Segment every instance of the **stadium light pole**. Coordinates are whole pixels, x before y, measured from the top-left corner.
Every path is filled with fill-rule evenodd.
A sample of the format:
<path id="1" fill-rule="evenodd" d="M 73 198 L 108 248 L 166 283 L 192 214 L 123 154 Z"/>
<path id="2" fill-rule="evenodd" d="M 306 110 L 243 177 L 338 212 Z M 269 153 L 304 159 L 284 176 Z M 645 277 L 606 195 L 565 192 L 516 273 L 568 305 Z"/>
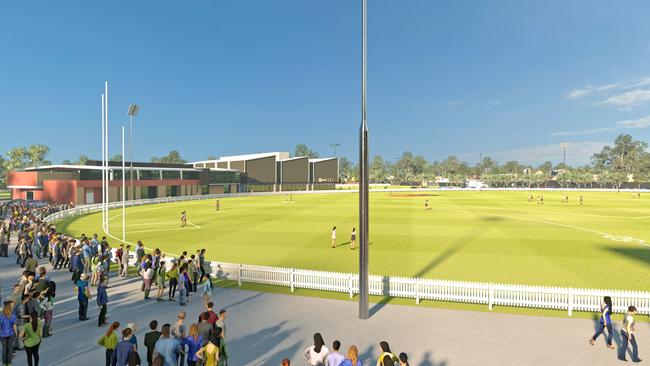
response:
<path id="1" fill-rule="evenodd" d="M 104 102 L 104 93 L 102 90 L 101 95 L 101 149 L 102 149 L 101 153 L 101 157 L 102 185 L 102 200 L 101 205 L 102 211 L 102 228 L 105 232 L 106 220 L 106 215 L 104 203 L 105 191 L 105 173 L 106 175 L 105 166 L 105 145 L 104 147 L 105 139 L 105 123 L 104 116 L 105 118 L 104 107 L 105 109 Z"/>
<path id="2" fill-rule="evenodd" d="M 123 123 L 121 132 L 122 142 L 122 238 L 123 242 L 126 242 L 126 226 L 125 205 L 126 196 L 125 187 L 126 189 L 125 180 L 125 127 Z"/>
<path id="3" fill-rule="evenodd" d="M 334 155 L 336 158 L 337 154 L 337 147 L 341 146 L 340 145 L 339 143 L 334 143 L 329 145 L 333 148 Z"/>
<path id="4" fill-rule="evenodd" d="M 105 81 L 104 92 L 104 135 L 104 168 L 105 172 L 104 177 L 104 190 L 103 205 L 105 213 L 105 232 L 108 233 L 110 232 L 109 224 L 108 203 L 110 195 L 109 194 L 109 183 L 110 179 L 109 164 L 109 151 L 108 147 L 109 141 L 108 133 L 109 129 L 108 98 L 108 83 L 109 82 Z"/>
<path id="5" fill-rule="evenodd" d="M 366 107 L 367 51 L 367 0 L 362 0 L 362 89 L 361 112 L 360 143 L 360 173 L 359 196 L 359 236 L 360 240 L 359 253 L 359 319 L 369 319 L 369 303 L 368 299 L 369 291 L 369 260 L 368 253 L 369 207 L 368 203 L 369 197 L 368 174 L 368 132 Z"/>
<path id="6" fill-rule="evenodd" d="M 567 143 L 561 143 L 560 145 L 563 149 L 563 167 L 565 171 L 567 170 L 566 167 L 566 148 L 567 148 L 569 144 Z"/>
<path id="7" fill-rule="evenodd" d="M 130 169 L 130 188 L 133 201 L 135 198 L 134 184 L 133 177 L 133 121 L 134 117 L 138 114 L 139 110 L 139 106 L 135 104 L 130 104 L 128 108 L 128 114 L 130 118 L 130 147 L 129 151 Z"/>

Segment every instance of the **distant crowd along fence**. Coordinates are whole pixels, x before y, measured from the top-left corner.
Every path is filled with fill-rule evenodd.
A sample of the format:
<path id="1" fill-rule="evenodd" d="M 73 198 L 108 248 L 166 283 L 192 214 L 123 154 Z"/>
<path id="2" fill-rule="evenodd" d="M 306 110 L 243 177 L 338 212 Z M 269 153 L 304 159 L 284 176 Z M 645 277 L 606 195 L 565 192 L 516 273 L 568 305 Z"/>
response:
<path id="1" fill-rule="evenodd" d="M 561 310 L 566 310 L 570 317 L 574 311 L 599 311 L 604 296 L 612 296 L 613 312 L 625 313 L 628 306 L 634 305 L 641 314 L 650 314 L 650 292 L 537 286 L 486 283 L 371 275 L 369 279 L 369 295 L 414 299 L 417 305 L 423 300 L 487 305 L 490 310 L 495 306 L 503 306 Z M 343 293 L 348 294 L 350 298 L 359 293 L 359 283 L 358 274 L 240 264 L 212 261 L 210 265 L 213 276 L 217 279 L 237 281 L 239 287 L 244 283 L 262 284 L 289 287 L 292 292 L 296 289 L 307 289 Z M 130 201 L 125 202 L 127 207 L 161 203 L 214 199 L 237 195 L 241 196 L 287 194 L 286 192 L 278 193 L 266 192 L 262 193 L 230 194 L 174 197 Z M 58 220 L 100 211 L 102 204 L 79 207 L 49 215 L 45 220 L 52 223 Z M 123 207 L 121 202 L 109 203 L 111 209 Z M 135 259 L 132 255 L 131 264 L 135 264 Z M 295 194 L 309 194 L 304 192 Z"/>

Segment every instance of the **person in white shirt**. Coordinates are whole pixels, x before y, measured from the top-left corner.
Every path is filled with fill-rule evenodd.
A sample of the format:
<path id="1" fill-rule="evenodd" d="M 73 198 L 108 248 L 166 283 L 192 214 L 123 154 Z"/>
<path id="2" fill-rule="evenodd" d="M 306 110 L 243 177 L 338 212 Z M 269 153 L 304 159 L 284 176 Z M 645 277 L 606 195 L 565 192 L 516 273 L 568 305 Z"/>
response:
<path id="1" fill-rule="evenodd" d="M 340 345 L 340 341 L 336 340 L 333 343 L 333 351 L 327 355 L 325 363 L 325 366 L 337 366 L 341 365 L 344 360 L 344 356 L 339 353 Z"/>
<path id="2" fill-rule="evenodd" d="M 626 357 L 628 342 L 632 345 L 632 362 L 639 362 L 641 361 L 638 356 L 638 348 L 635 333 L 635 321 L 633 317 L 637 312 L 637 309 L 633 306 L 629 306 L 628 311 L 624 318 L 621 330 L 621 334 L 623 342 L 621 346 L 620 346 L 618 358 L 623 361 L 627 361 Z"/>
<path id="3" fill-rule="evenodd" d="M 314 333 L 314 345 L 306 349 L 304 355 L 306 359 L 308 364 L 312 366 L 324 366 L 326 357 L 329 353 L 329 349 L 325 345 L 322 337 L 320 333 Z"/>
<path id="4" fill-rule="evenodd" d="M 331 247 L 334 248 L 335 248 L 336 236 L 336 226 L 334 226 L 332 230 L 331 237 Z"/>

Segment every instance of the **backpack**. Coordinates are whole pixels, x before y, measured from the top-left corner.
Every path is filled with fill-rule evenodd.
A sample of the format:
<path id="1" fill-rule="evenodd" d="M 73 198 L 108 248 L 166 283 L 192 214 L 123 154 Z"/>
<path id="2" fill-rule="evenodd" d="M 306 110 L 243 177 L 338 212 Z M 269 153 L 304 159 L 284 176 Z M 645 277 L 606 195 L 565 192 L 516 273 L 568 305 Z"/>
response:
<path id="1" fill-rule="evenodd" d="M 46 287 L 48 290 L 48 294 L 52 297 L 54 298 L 56 295 L 56 284 L 55 282 L 50 280 L 51 281 L 47 281 L 46 286 Z"/>

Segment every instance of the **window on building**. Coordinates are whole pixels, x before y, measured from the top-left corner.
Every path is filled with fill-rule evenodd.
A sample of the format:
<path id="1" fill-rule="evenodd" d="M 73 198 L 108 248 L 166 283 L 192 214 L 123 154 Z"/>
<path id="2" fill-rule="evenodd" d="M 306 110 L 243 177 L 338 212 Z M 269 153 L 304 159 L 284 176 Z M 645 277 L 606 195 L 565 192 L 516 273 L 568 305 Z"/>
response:
<path id="1" fill-rule="evenodd" d="M 180 180 L 181 178 L 180 171 L 169 170 L 163 170 L 162 173 L 163 180 Z"/>

